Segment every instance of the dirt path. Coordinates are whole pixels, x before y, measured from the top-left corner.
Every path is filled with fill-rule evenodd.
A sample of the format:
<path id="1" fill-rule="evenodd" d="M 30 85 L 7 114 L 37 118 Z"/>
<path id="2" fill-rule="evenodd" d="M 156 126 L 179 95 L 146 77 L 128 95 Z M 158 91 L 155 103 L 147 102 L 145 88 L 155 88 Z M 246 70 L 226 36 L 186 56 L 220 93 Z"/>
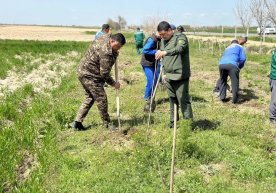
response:
<path id="1" fill-rule="evenodd" d="M 36 26 L 27 26 L 5 25 L 0 25 L 0 39 L 10 39 L 25 40 L 23 39 L 32 40 L 38 40 L 53 41 L 57 40 L 74 41 L 90 41 L 94 39 L 94 35 L 90 35 L 85 33 L 87 31 L 97 31 L 97 29 L 85 28 L 62 27 L 58 27 Z"/>

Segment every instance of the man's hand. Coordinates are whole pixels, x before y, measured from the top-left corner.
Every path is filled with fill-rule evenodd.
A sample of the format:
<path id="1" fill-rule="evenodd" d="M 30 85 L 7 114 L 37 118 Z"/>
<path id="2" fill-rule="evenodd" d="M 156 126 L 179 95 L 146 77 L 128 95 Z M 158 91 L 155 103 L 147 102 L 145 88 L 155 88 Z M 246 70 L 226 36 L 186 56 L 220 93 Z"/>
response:
<path id="1" fill-rule="evenodd" d="M 156 60 L 160 59 L 168 53 L 165 51 L 158 50 L 155 55 L 155 59 L 158 59 Z"/>
<path id="2" fill-rule="evenodd" d="M 116 89 L 120 89 L 120 83 L 119 82 L 114 82 L 116 83 L 112 86 Z"/>

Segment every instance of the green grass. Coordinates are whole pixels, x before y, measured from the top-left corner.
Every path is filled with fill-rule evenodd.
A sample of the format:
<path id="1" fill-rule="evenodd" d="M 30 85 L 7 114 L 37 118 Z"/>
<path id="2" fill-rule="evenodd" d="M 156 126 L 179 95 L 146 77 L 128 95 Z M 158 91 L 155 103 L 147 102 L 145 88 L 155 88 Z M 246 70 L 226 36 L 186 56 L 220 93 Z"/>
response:
<path id="1" fill-rule="evenodd" d="M 8 70 L 14 68 L 19 71 L 25 68 L 28 72 L 37 66 L 37 64 L 31 64 L 32 60 L 31 56 L 35 58 L 40 55 L 41 60 L 45 60 L 49 59 L 44 55 L 55 54 L 59 54 L 63 55 L 72 50 L 76 51 L 83 50 L 87 43 L 78 42 L 74 42 L 56 41 L 52 42 L 44 41 L 31 41 L 27 40 L 23 41 L 11 40 L 0 40 L 0 49 L 6 51 L 1 52 L 0 55 L 1 70 L 0 71 L 0 78 L 6 77 Z"/>
<path id="2" fill-rule="evenodd" d="M 167 96 L 165 91 L 158 90 L 157 97 L 159 104 L 156 110 L 152 115 L 152 122 L 149 129 L 150 133 L 147 142 L 147 114 L 143 113 L 143 94 L 145 82 L 145 78 L 140 65 L 140 56 L 136 55 L 134 44 L 127 44 L 121 49 L 119 59 L 120 77 L 129 80 L 131 84 L 123 83 L 120 93 L 121 105 L 121 118 L 123 128 L 128 134 L 109 131 L 101 127 L 101 121 L 95 104 L 83 124 L 92 126 L 90 130 L 82 132 L 73 131 L 68 125 L 74 120 L 76 112 L 84 97 L 82 88 L 73 69 L 71 74 L 63 79 L 59 88 L 49 92 L 49 96 L 34 93 L 31 84 L 6 97 L 0 107 L 1 124 L 0 137 L 0 174 L 0 189 L 9 188 L 14 192 L 145 192 L 169 192 L 169 187 L 172 135 L 172 131 L 167 126 L 169 119 Z M 269 125 L 267 112 L 270 95 L 265 74 L 269 69 L 270 56 L 250 53 L 245 67 L 241 72 L 241 89 L 248 91 L 242 96 L 246 101 L 236 106 L 227 103 L 222 105 L 211 93 L 218 75 L 218 68 L 217 63 L 220 56 L 218 47 L 213 55 L 207 47 L 198 50 L 197 44 L 190 40 L 190 50 L 192 74 L 190 88 L 193 104 L 194 122 L 182 121 L 178 122 L 176 160 L 175 192 L 276 192 L 275 161 L 275 138 L 276 132 L 275 128 Z M 16 169 L 26 152 L 37 157 L 38 166 L 34 168 L 28 179 L 22 182 L 18 181 Z M 106 87 L 109 101 L 109 110 L 112 120 L 116 123 L 116 111 L 115 92 L 113 88 Z M 73 50 L 84 53 L 89 43 L 67 42 L 64 52 Z M 63 52 L 56 42 L 51 42 L 47 45 L 34 41 L 50 53 Z M 32 98 L 31 102 L 27 104 L 23 103 L 28 96 Z M 12 52 L 4 58 L 9 59 L 15 54 Z M 73 61 L 78 65 L 80 56 Z M 18 40 L 17 45 L 26 44 Z M 32 53 L 35 49 L 26 51 Z M 16 61 L 10 65 L 16 65 Z"/>

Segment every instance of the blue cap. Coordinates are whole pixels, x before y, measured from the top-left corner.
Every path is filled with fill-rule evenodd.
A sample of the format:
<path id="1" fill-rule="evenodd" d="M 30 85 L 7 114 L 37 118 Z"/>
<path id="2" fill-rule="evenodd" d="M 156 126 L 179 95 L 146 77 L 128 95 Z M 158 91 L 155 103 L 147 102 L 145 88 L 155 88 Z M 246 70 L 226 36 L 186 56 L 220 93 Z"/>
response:
<path id="1" fill-rule="evenodd" d="M 170 24 L 172 30 L 176 30 L 176 26 L 174 24 Z"/>

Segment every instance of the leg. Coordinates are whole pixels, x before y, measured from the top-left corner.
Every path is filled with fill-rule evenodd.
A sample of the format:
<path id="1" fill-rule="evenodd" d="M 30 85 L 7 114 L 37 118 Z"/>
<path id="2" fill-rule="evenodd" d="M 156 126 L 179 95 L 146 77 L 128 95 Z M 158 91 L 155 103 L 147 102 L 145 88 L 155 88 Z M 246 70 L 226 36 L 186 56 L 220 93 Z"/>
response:
<path id="1" fill-rule="evenodd" d="M 108 103 L 107 98 L 103 85 L 103 83 L 96 80 L 86 78 L 82 78 L 82 82 L 85 89 L 92 97 L 93 98 L 93 102 L 96 101 L 98 109 L 100 113 L 101 119 L 105 122 L 109 123 L 110 122 L 110 118 L 108 112 Z"/>
<path id="2" fill-rule="evenodd" d="M 276 120 L 276 80 L 274 80 L 270 79 L 271 96 L 271 100 L 270 104 L 269 111 L 270 120 Z"/>
<path id="3" fill-rule="evenodd" d="M 147 79 L 147 82 L 144 95 L 144 100 L 149 100 L 151 98 L 153 87 L 152 89 L 154 74 L 154 67 L 144 66 L 143 65 L 143 69 Z"/>
<path id="4" fill-rule="evenodd" d="M 220 92 L 221 82 L 220 78 L 219 78 L 216 83 L 216 85 L 213 91 L 214 92 L 219 92 L 219 90 Z"/>
<path id="5" fill-rule="evenodd" d="M 225 69 L 225 65 L 221 65 L 219 66 L 220 72 L 220 80 L 221 84 L 220 91 L 220 100 L 224 101 L 226 97 L 227 81 L 228 73 L 229 73 L 227 69 Z"/>
<path id="6" fill-rule="evenodd" d="M 103 85 L 96 85 L 95 88 L 94 92 L 92 93 L 93 99 L 94 97 L 96 102 L 102 121 L 106 124 L 110 123 L 110 117 L 108 113 L 108 102 L 105 90 L 104 89 Z"/>
<path id="7" fill-rule="evenodd" d="M 175 85 L 176 93 L 178 102 L 179 102 L 182 114 L 184 119 L 192 119 L 193 117 L 192 108 L 190 100 L 189 91 L 189 79 L 184 80 L 178 81 L 177 81 Z"/>
<path id="8" fill-rule="evenodd" d="M 236 66 L 232 65 L 231 66 L 229 72 L 230 80 L 231 78 L 232 92 L 232 102 L 233 104 L 237 103 L 238 98 L 239 84 L 239 70 Z"/>
<path id="9" fill-rule="evenodd" d="M 171 129 L 173 127 L 174 119 L 174 104 L 177 104 L 177 121 L 179 118 L 178 108 L 179 104 L 178 101 L 176 97 L 175 88 L 174 90 L 173 84 L 170 80 L 169 82 L 166 82 L 167 92 L 169 97 L 170 107 L 170 125 Z"/>
<path id="10" fill-rule="evenodd" d="M 86 79 L 80 78 L 79 79 L 85 91 L 85 98 L 79 109 L 76 117 L 76 121 L 79 122 L 83 122 L 84 119 L 87 115 L 90 109 L 94 103 L 94 100 L 91 94 L 90 95 L 90 91 L 86 89 L 88 87 L 85 85 L 89 83 L 85 80 Z"/>
<path id="11" fill-rule="evenodd" d="M 139 47 L 139 43 L 136 42 L 136 48 L 137 54 L 140 54 Z"/>

